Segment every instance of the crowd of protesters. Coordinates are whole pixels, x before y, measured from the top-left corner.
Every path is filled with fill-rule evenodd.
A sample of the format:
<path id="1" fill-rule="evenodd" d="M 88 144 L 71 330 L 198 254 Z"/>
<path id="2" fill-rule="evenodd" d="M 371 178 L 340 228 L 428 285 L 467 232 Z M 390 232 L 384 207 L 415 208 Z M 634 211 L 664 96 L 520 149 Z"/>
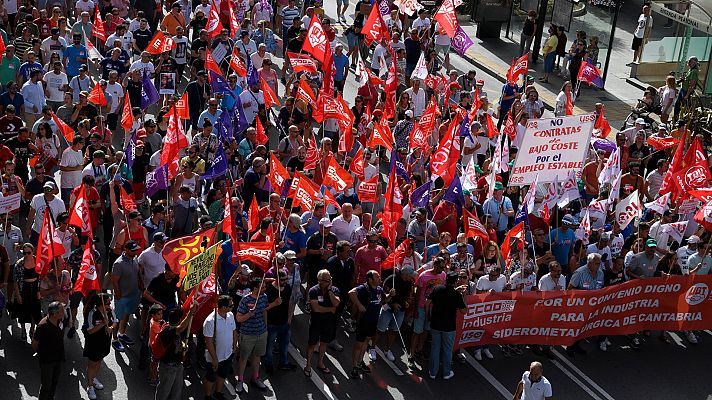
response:
<path id="1" fill-rule="evenodd" d="M 1 9 L 0 114 L 0 167 L 3 198 L 19 194 L 20 207 L 0 216 L 1 285 L 14 337 L 2 337 L 4 347 L 29 340 L 37 353 L 41 371 L 40 399 L 53 399 L 65 358 L 64 341 L 83 334 L 87 398 L 96 399 L 104 387 L 97 376 L 107 354 L 140 348 L 140 364 L 158 399 L 182 399 L 184 366 L 198 361 L 205 399 L 222 399 L 225 380 L 235 378 L 238 395 L 247 383 L 265 391 L 264 375 L 297 369 L 287 353 L 297 308 L 310 315 L 304 375 L 330 374 L 326 351 L 344 351 L 343 330 L 353 333 L 349 377 L 360 380 L 369 374 L 379 346 L 387 360 L 422 365 L 430 378 L 452 379 L 453 352 L 457 314 L 465 309 L 467 295 L 507 291 L 595 290 L 632 279 L 711 272 L 710 233 L 673 202 L 660 213 L 649 207 L 632 223 L 620 227 L 612 213 L 593 214 L 584 207 L 611 197 L 622 199 L 637 190 L 644 202 L 659 200 L 677 146 L 697 146 L 707 159 L 708 136 L 687 130 L 681 119 L 650 133 L 644 120 L 611 137 L 610 146 L 589 151 L 578 182 L 580 198 L 548 204 L 555 182 L 530 188 L 506 185 L 528 122 L 545 114 L 532 78 L 487 92 L 475 70 L 460 72 L 450 68 L 451 36 L 426 8 L 405 16 L 390 0 L 381 18 L 388 34 L 370 44 L 363 30 L 376 6 L 361 0 L 351 15 L 346 1 L 338 1 L 336 18 L 326 17 L 321 0 L 130 2 L 126 0 L 78 1 L 5 0 Z M 217 228 L 222 251 L 215 264 L 215 310 L 198 320 L 198 306 L 180 284 L 186 271 L 165 257 L 166 242 Z M 274 243 L 267 269 L 255 260 L 232 257 L 239 243 Z M 557 46 L 555 26 L 544 44 L 544 83 L 552 71 Z M 569 115 L 567 96 L 576 87 L 573 71 L 563 87 L 557 115 Z M 528 393 L 541 376 L 541 364 L 534 363 L 517 391 Z M 613 177 L 598 179 L 614 154 L 622 174 L 618 188 Z M 526 218 L 524 238 L 512 246 L 506 233 Z M 326 56 L 313 49 L 315 25 L 327 37 Z M 676 221 L 690 221 L 680 241 L 663 227 Z M 476 360 L 495 357 L 495 346 L 479 346 L 472 352 Z M 464 222 L 467 213 L 483 225 L 483 232 L 471 236 Z M 458 126 L 443 163 L 439 153 L 454 123 Z M 525 345 L 498 347 L 504 356 L 524 355 Z M 553 357 L 551 347 L 531 345 L 533 353 Z M 662 149 L 648 145 L 650 139 L 677 141 Z M 587 352 L 579 342 L 567 348 L 569 356 Z M 81 291 L 87 279 L 97 279 L 98 290 Z M 344 90 L 346 80 L 357 80 L 357 95 Z M 63 249 L 47 262 L 45 252 L 56 244 Z M 503 150 L 498 129 L 513 139 Z M 610 133 L 598 126 L 593 133 L 604 141 Z M 638 349 L 645 333 L 627 338 Z M 597 344 L 605 352 L 611 341 L 604 337 Z M 326 105 L 337 104 L 340 111 L 325 114 Z M 534 207 L 521 212 L 532 192 Z M 529 48 L 531 37 L 523 37 L 521 52 Z M 688 342 L 698 343 L 694 332 L 685 332 Z M 568 70 L 577 70 L 575 56 Z"/>

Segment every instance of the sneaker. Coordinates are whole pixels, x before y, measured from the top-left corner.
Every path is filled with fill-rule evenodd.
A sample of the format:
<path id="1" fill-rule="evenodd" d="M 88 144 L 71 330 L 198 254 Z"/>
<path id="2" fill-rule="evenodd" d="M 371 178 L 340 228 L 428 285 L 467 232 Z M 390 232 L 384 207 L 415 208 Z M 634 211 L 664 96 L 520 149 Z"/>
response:
<path id="1" fill-rule="evenodd" d="M 375 348 L 371 348 L 370 350 L 369 348 L 369 357 L 371 361 L 376 361 L 377 359 L 377 354 Z"/>
<path id="2" fill-rule="evenodd" d="M 333 340 L 333 341 L 329 343 L 329 348 L 331 348 L 333 350 L 340 352 L 344 350 L 343 346 L 336 340 Z"/>
<path id="3" fill-rule="evenodd" d="M 633 345 L 637 347 L 638 346 L 640 346 L 640 341 L 638 337 L 634 337 L 632 341 Z"/>
<path id="4" fill-rule="evenodd" d="M 104 389 L 104 385 L 95 377 L 93 380 L 93 387 L 97 390 L 102 390 Z"/>
<path id="5" fill-rule="evenodd" d="M 385 355 L 388 360 L 392 362 L 395 361 L 395 356 L 393 354 L 391 350 L 388 350 Z"/>
<path id="6" fill-rule="evenodd" d="M 96 400 L 97 398 L 96 391 L 95 393 L 95 388 L 92 386 L 91 386 L 87 388 L 87 395 L 90 400 Z"/>
<path id="7" fill-rule="evenodd" d="M 437 379 L 436 378 L 436 375 L 430 374 L 429 372 L 429 378 L 433 380 Z"/>
<path id="8" fill-rule="evenodd" d="M 259 389 L 259 390 L 264 391 L 268 389 L 268 387 L 258 378 L 256 378 L 251 380 L 251 384 Z"/>
<path id="9" fill-rule="evenodd" d="M 112 345 L 115 350 L 116 351 L 120 352 L 124 352 L 125 350 L 125 348 L 123 344 L 118 340 L 114 340 L 113 342 L 112 340 Z"/>
<path id="10" fill-rule="evenodd" d="M 607 345 L 606 341 L 604 341 L 599 344 L 599 349 L 604 352 L 608 351 L 607 350 Z"/>
<path id="11" fill-rule="evenodd" d="M 481 349 L 477 349 L 476 351 L 475 349 L 474 358 L 478 361 L 482 361 L 482 351 Z"/>
<path id="12" fill-rule="evenodd" d="M 131 339 L 128 335 L 124 334 L 119 334 L 118 337 L 119 340 L 125 344 L 131 346 L 129 345 L 133 345 L 135 343 L 133 339 Z"/>
<path id="13" fill-rule="evenodd" d="M 466 362 L 466 357 L 462 350 L 461 350 L 456 354 L 456 358 L 462 363 Z"/>
<path id="14" fill-rule="evenodd" d="M 488 359 L 492 359 L 494 358 L 492 354 L 489 349 L 485 349 L 484 348 L 483 353 Z"/>
<path id="15" fill-rule="evenodd" d="M 606 338 L 605 341 L 607 346 L 611 346 L 612 344 L 608 338 Z"/>
<path id="16" fill-rule="evenodd" d="M 450 373 L 446 375 L 443 376 L 444 381 L 445 380 L 448 380 L 452 378 L 453 376 L 454 378 L 454 371 L 450 371 Z"/>
<path id="17" fill-rule="evenodd" d="M 72 339 L 73 339 L 76 333 L 76 329 L 73 325 L 68 331 L 67 334 L 67 338 Z"/>
<path id="18" fill-rule="evenodd" d="M 244 390 L 243 382 L 241 380 L 237 380 L 237 381 L 235 385 L 235 390 L 238 394 L 243 392 Z"/>
<path id="19" fill-rule="evenodd" d="M 697 344 L 698 342 L 698 340 L 696 336 L 693 331 L 688 331 L 686 334 L 688 341 L 692 344 Z"/>
<path id="20" fill-rule="evenodd" d="M 370 366 L 361 361 L 358 365 L 358 368 L 365 373 L 371 373 L 371 370 Z"/>

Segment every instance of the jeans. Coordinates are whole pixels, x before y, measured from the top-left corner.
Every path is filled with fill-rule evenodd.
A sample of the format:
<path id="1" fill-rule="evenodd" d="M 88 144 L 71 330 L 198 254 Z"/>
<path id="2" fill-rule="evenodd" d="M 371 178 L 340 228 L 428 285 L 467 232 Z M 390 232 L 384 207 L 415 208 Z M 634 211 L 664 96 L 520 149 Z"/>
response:
<path id="1" fill-rule="evenodd" d="M 520 38 L 520 45 L 519 52 L 520 56 L 525 55 L 523 54 L 528 54 L 530 50 L 532 42 L 534 36 L 529 36 L 522 34 Z"/>
<path id="2" fill-rule="evenodd" d="M 273 349 L 275 344 L 275 340 L 277 341 L 279 353 L 279 365 L 285 365 L 289 363 L 287 351 L 290 340 L 290 324 L 284 324 L 282 325 L 268 325 L 268 332 L 267 349 L 264 358 L 264 364 L 267 366 L 273 366 Z"/>
<path id="3" fill-rule="evenodd" d="M 57 361 L 57 362 L 40 363 L 41 380 L 39 398 L 41 400 L 51 400 L 55 398 L 55 392 L 61 372 L 62 362 Z"/>
<path id="4" fill-rule="evenodd" d="M 172 363 L 160 362 L 159 364 L 158 371 L 159 383 L 156 389 L 155 400 L 181 400 L 184 383 L 183 376 L 183 367 L 182 363 Z"/>
<path id="5" fill-rule="evenodd" d="M 441 360 L 442 360 L 442 370 L 443 376 L 448 376 L 451 372 L 452 357 L 455 337 L 455 331 L 446 332 L 433 329 L 431 329 L 431 339 L 432 337 L 429 370 L 431 375 L 434 376 L 437 374 Z"/>

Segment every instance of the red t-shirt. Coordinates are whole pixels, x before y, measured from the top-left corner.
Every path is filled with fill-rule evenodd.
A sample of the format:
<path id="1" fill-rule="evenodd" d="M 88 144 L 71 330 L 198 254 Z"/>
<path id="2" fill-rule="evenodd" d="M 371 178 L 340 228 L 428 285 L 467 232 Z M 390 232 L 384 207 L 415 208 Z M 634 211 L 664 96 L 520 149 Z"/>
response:
<path id="1" fill-rule="evenodd" d="M 458 224 L 457 213 L 454 205 L 447 201 L 441 201 L 436 207 L 434 212 L 433 221 L 437 221 L 443 219 L 449 215 L 453 216 L 443 224 L 437 227 L 439 233 L 445 232 L 449 232 L 451 235 L 451 241 L 453 241 L 457 238 L 458 230 Z"/>
<path id="2" fill-rule="evenodd" d="M 354 258 L 355 266 L 357 270 L 357 278 L 356 283 L 358 284 L 366 282 L 366 273 L 370 270 L 381 272 L 381 264 L 388 254 L 382 246 L 378 245 L 373 249 L 369 249 L 368 246 L 363 246 L 357 250 Z"/>
<path id="3" fill-rule="evenodd" d="M 480 204 L 483 204 L 486 199 L 489 190 L 489 186 L 487 182 L 489 175 L 484 175 L 477 180 L 477 188 L 482 188 L 484 189 L 477 194 L 477 199 Z M 502 179 L 500 175 L 496 175 L 496 182 L 502 182 Z"/>

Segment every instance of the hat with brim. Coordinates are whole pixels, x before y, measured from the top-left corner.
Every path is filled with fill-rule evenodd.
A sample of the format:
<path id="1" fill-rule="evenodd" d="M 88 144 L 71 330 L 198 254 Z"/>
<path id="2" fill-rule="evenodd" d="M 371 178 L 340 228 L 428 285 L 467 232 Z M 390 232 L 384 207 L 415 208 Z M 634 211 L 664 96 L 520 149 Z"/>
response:
<path id="1" fill-rule="evenodd" d="M 503 190 L 504 188 L 503 184 L 500 182 L 495 182 L 494 189 L 495 190 Z"/>
<path id="2" fill-rule="evenodd" d="M 657 247 L 657 243 L 655 239 L 649 239 L 645 241 L 646 247 Z"/>

